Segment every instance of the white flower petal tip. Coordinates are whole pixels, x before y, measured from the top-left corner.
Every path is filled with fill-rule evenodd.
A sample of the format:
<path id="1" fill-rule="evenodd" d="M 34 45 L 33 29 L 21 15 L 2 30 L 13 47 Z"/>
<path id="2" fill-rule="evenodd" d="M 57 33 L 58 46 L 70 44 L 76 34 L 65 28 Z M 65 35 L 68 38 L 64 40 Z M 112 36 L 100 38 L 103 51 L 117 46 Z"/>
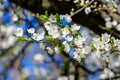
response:
<path id="1" fill-rule="evenodd" d="M 23 36 L 23 29 L 21 28 L 17 28 L 16 36 L 20 36 L 19 37 Z"/>
<path id="2" fill-rule="evenodd" d="M 35 29 L 33 28 L 29 28 L 31 29 L 27 29 L 28 33 L 29 33 L 33 34 L 35 31 Z"/>

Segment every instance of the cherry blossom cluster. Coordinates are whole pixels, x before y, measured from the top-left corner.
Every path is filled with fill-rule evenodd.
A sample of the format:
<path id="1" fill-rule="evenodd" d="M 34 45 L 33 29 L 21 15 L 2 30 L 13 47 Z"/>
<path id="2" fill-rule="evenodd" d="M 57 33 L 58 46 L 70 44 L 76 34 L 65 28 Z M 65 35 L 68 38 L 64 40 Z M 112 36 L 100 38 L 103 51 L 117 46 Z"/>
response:
<path id="1" fill-rule="evenodd" d="M 119 52 L 120 50 L 120 45 L 119 47 L 120 41 L 119 39 L 115 39 L 115 38 L 110 36 L 109 34 L 105 33 L 106 34 L 102 34 L 102 36 L 98 38 L 93 38 L 93 41 L 91 43 L 91 47 L 93 51 L 93 53 L 94 51 L 97 56 L 98 54 L 98 58 L 99 57 L 105 53 L 107 52 L 114 53 L 115 51 Z"/>
<path id="2" fill-rule="evenodd" d="M 105 20 L 106 24 L 105 22 L 106 28 L 108 30 L 112 30 L 110 29 L 114 28 L 119 31 L 120 31 L 120 23 L 116 20 L 111 20 L 113 19 L 109 16 L 105 18 Z"/>
<path id="3" fill-rule="evenodd" d="M 82 59 L 86 57 L 89 53 L 93 52 L 99 57 L 103 54 L 108 51 L 120 51 L 120 46 L 119 48 L 120 40 L 116 39 L 113 37 L 112 37 L 106 33 L 104 34 L 102 34 L 102 36 L 98 38 L 93 38 L 93 39 L 89 44 L 87 41 L 87 36 L 82 36 L 80 32 L 80 26 L 72 22 L 72 17 L 71 19 L 70 15 L 61 15 L 55 14 L 57 15 L 51 15 L 49 16 L 46 11 L 45 15 L 43 15 L 42 14 L 41 19 L 45 20 L 44 27 L 42 27 L 40 31 L 37 31 L 33 28 L 31 28 L 27 29 L 27 31 L 30 35 L 30 37 L 24 37 L 24 32 L 22 27 L 17 29 L 15 36 L 19 37 L 20 40 L 27 41 L 31 41 L 39 43 L 41 47 L 42 48 L 47 50 L 48 54 L 61 53 L 64 51 L 64 52 L 69 53 L 71 49 L 74 49 L 73 53 L 76 60 L 80 62 L 81 60 Z M 53 45 L 53 47 L 46 46 L 47 43 L 52 43 Z"/>
<path id="4" fill-rule="evenodd" d="M 76 4 L 77 7 L 85 7 L 85 9 L 84 10 L 86 14 L 92 13 L 91 12 L 96 12 L 96 11 L 105 10 L 105 9 L 109 9 L 111 12 L 117 12 L 120 13 L 119 6 L 120 6 L 120 4 L 119 4 L 119 0 L 98 0 L 98 1 L 95 1 L 95 0 L 75 0 L 73 1 Z M 90 5 L 87 4 L 91 3 Z M 92 1 L 93 1 L 93 2 Z M 92 3 L 91 2 L 92 2 Z M 101 4 L 102 3 L 102 4 Z"/>

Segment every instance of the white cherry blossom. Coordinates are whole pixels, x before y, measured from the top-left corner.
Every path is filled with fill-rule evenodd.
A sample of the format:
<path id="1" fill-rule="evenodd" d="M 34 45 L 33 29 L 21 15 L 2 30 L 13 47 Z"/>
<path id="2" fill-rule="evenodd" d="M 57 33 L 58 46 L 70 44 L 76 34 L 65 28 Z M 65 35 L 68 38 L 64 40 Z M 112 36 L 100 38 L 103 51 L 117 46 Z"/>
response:
<path id="1" fill-rule="evenodd" d="M 45 49 L 45 43 L 43 42 L 38 43 L 40 44 L 40 48 Z"/>
<path id="2" fill-rule="evenodd" d="M 86 7 L 85 9 L 85 13 L 88 14 L 91 12 L 91 7 Z"/>
<path id="3" fill-rule="evenodd" d="M 104 43 L 103 42 L 99 42 L 97 43 L 92 44 L 94 45 L 94 46 L 97 50 L 101 50 L 104 49 Z"/>
<path id="4" fill-rule="evenodd" d="M 117 30 L 120 31 L 120 25 L 119 23 L 116 27 Z"/>
<path id="5" fill-rule="evenodd" d="M 71 30 L 74 31 L 78 31 L 80 28 L 80 26 L 76 24 L 74 24 L 71 26 Z"/>
<path id="6" fill-rule="evenodd" d="M 112 28 L 112 23 L 109 21 L 107 21 L 105 25 L 106 25 L 107 28 Z"/>
<path id="7" fill-rule="evenodd" d="M 106 75 L 106 77 L 114 77 L 115 74 L 110 70 L 110 69 L 106 68 L 105 67 L 104 72 Z"/>
<path id="8" fill-rule="evenodd" d="M 73 40 L 73 36 L 72 35 L 68 35 L 64 38 L 68 41 L 72 41 Z"/>
<path id="9" fill-rule="evenodd" d="M 56 22 L 56 17 L 54 15 L 50 15 L 49 21 L 52 22 Z"/>
<path id="10" fill-rule="evenodd" d="M 46 47 L 48 54 L 51 54 L 52 56 L 53 52 L 53 51 L 51 47 Z"/>
<path id="11" fill-rule="evenodd" d="M 113 22 L 112 20 L 112 25 L 115 26 L 119 23 L 115 20 Z"/>
<path id="12" fill-rule="evenodd" d="M 65 16 L 67 17 L 65 18 L 67 22 L 71 22 L 72 20 L 72 18 L 68 15 L 69 16 Z"/>
<path id="13" fill-rule="evenodd" d="M 78 3 L 80 1 L 78 0 L 74 0 L 74 3 Z"/>
<path id="14" fill-rule="evenodd" d="M 70 32 L 69 31 L 65 26 L 62 30 L 61 28 L 62 36 L 63 38 L 67 36 Z"/>
<path id="15" fill-rule="evenodd" d="M 102 42 L 107 43 L 110 41 L 110 35 L 106 33 L 104 34 L 102 34 Z"/>
<path id="16" fill-rule="evenodd" d="M 110 51 L 112 47 L 111 44 L 108 43 L 107 45 L 107 43 L 104 45 L 105 51 Z"/>
<path id="17" fill-rule="evenodd" d="M 60 51 L 58 47 L 56 46 L 54 49 L 56 53 L 60 53 Z"/>
<path id="18" fill-rule="evenodd" d="M 21 28 L 17 28 L 16 36 L 20 36 L 19 37 L 23 36 L 23 31 L 22 26 Z"/>
<path id="19" fill-rule="evenodd" d="M 72 58 L 74 58 L 79 62 L 81 62 L 81 58 L 77 52 L 72 53 L 74 54 L 74 57 Z"/>
<path id="20" fill-rule="evenodd" d="M 52 36 L 54 38 L 59 38 L 61 34 L 60 30 L 59 32 L 59 27 L 56 25 L 52 25 L 54 26 L 49 27 L 48 32 L 48 34 Z"/>
<path id="21" fill-rule="evenodd" d="M 52 24 L 51 26 L 51 22 L 48 21 L 44 23 L 44 26 L 46 30 L 51 30 Z"/>
<path id="22" fill-rule="evenodd" d="M 62 19 L 63 19 L 64 17 L 67 22 L 71 22 L 72 20 L 71 16 L 67 14 L 65 15 L 60 15 L 61 20 Z"/>
<path id="23" fill-rule="evenodd" d="M 29 33 L 33 34 L 35 31 L 35 29 L 33 28 L 29 28 L 31 29 L 27 29 L 28 33 Z"/>
<path id="24" fill-rule="evenodd" d="M 85 58 L 88 53 L 89 55 L 90 49 L 91 51 L 90 47 L 86 46 L 85 48 L 77 48 L 75 49 L 76 53 L 78 53 L 81 58 Z"/>
<path id="25" fill-rule="evenodd" d="M 74 42 L 77 47 L 82 47 L 83 43 L 86 41 L 86 37 L 84 37 L 78 36 L 78 38 L 74 38 Z"/>
<path id="26" fill-rule="evenodd" d="M 15 14 L 14 13 L 12 20 L 14 21 L 18 21 L 18 16 Z"/>
<path id="27" fill-rule="evenodd" d="M 70 50 L 70 46 L 65 40 L 63 43 L 65 47 L 64 50 L 67 54 Z"/>
<path id="28" fill-rule="evenodd" d="M 34 33 L 32 37 L 34 40 L 38 41 L 44 39 L 45 33 L 43 30 L 41 33 Z"/>
<path id="29" fill-rule="evenodd" d="M 55 33 L 51 36 L 54 38 L 59 38 L 61 34 L 60 33 L 59 31 Z"/>
<path id="30" fill-rule="evenodd" d="M 93 38 L 93 41 L 96 42 L 100 42 L 100 38 Z"/>

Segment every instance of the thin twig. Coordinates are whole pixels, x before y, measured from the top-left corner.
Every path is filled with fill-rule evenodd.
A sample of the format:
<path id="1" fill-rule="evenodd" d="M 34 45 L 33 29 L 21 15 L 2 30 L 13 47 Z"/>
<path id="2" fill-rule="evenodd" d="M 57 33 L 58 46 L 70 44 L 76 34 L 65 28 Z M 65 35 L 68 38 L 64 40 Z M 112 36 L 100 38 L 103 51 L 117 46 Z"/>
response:
<path id="1" fill-rule="evenodd" d="M 74 12 L 75 13 L 70 16 L 72 17 L 80 12 L 88 6 L 92 4 L 95 0 L 91 0 L 87 5 L 81 8 Z"/>

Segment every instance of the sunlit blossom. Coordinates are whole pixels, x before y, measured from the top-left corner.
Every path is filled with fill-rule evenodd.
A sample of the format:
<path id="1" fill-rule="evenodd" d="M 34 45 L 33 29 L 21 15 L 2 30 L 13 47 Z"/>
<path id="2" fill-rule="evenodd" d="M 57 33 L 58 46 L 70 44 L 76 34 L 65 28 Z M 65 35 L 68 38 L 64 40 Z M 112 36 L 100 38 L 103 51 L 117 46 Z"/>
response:
<path id="1" fill-rule="evenodd" d="M 29 33 L 33 34 L 35 31 L 35 29 L 33 28 L 29 28 L 31 29 L 27 29 L 28 33 Z"/>
<path id="2" fill-rule="evenodd" d="M 32 37 L 34 40 L 38 41 L 44 39 L 45 35 L 44 37 L 45 33 L 44 31 L 40 33 L 34 33 Z"/>
<path id="3" fill-rule="evenodd" d="M 19 37 L 23 36 L 23 29 L 21 28 L 17 28 L 16 36 L 20 36 Z"/>

